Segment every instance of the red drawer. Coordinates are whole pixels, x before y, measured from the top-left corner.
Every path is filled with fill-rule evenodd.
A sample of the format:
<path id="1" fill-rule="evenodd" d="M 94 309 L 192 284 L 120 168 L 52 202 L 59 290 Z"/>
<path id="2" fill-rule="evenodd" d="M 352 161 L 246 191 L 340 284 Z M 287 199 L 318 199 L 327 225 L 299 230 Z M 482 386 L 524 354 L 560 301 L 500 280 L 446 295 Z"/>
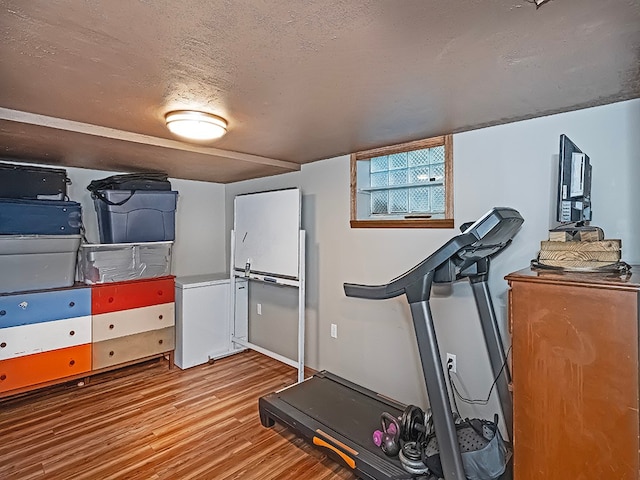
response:
<path id="1" fill-rule="evenodd" d="M 91 286 L 92 294 L 92 313 L 93 315 L 149 306 L 171 302 L 175 301 L 174 277 L 164 277 L 159 279 L 140 280 L 128 282 L 121 282 L 97 285 Z"/>
<path id="2" fill-rule="evenodd" d="M 92 350 L 90 344 L 76 346 L 0 361 L 0 392 L 3 392 L 54 380 L 87 372 L 91 370 Z"/>

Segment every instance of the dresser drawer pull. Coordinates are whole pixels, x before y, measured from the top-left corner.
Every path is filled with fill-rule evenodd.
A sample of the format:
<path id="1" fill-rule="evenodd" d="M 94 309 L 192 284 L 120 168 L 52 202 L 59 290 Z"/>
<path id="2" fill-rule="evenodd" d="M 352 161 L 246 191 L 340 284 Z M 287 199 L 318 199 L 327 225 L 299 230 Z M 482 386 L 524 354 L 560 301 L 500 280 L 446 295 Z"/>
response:
<path id="1" fill-rule="evenodd" d="M 6 315 L 6 311 L 4 310 L 0 310 L 0 316 L 2 316 Z"/>
<path id="2" fill-rule="evenodd" d="M 75 335 L 75 331 L 73 330 L 69 332 L 70 336 L 74 336 Z"/>
<path id="3" fill-rule="evenodd" d="M 158 319 L 159 317 L 159 320 L 161 320 L 163 319 L 163 315 L 159 315 Z"/>
<path id="4" fill-rule="evenodd" d="M 109 356 L 114 356 L 114 351 L 110 351 L 109 354 Z"/>
<path id="5" fill-rule="evenodd" d="M 69 363 L 69 366 L 74 366 L 75 364 L 75 360 L 71 360 Z"/>
<path id="6" fill-rule="evenodd" d="M 0 381 L 2 381 L 6 380 L 7 376 L 5 374 L 1 374 L 3 375 L 0 375 Z"/>
<path id="7" fill-rule="evenodd" d="M 3 342 L 1 343 L 0 344 L 0 348 L 5 348 L 7 344 L 5 343 L 7 342 Z"/>
<path id="8" fill-rule="evenodd" d="M 164 295 L 163 294 L 163 291 L 162 290 L 158 290 L 157 294 L 160 296 Z"/>
<path id="9" fill-rule="evenodd" d="M 161 338 L 158 343 L 161 345 L 162 343 L 163 345 L 163 341 Z"/>
<path id="10" fill-rule="evenodd" d="M 113 297 L 109 297 L 108 300 L 109 303 L 113 303 L 114 302 L 114 298 Z"/>
<path id="11" fill-rule="evenodd" d="M 109 327 L 109 329 L 114 329 L 114 324 L 110 324 Z"/>
<path id="12" fill-rule="evenodd" d="M 73 307 L 75 306 L 75 302 L 72 301 L 69 303 L 69 307 Z"/>

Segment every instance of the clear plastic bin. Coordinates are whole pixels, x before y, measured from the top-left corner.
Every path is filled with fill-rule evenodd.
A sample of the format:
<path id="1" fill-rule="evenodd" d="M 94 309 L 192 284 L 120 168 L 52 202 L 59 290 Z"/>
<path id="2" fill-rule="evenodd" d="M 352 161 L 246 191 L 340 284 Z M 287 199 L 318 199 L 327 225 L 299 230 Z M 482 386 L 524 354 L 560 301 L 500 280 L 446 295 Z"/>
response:
<path id="1" fill-rule="evenodd" d="M 79 260 L 78 267 L 80 280 L 87 284 L 97 284 L 166 276 L 171 274 L 171 257 L 173 241 L 159 242 L 130 243 L 122 244 L 84 244 L 80 246 Z"/>

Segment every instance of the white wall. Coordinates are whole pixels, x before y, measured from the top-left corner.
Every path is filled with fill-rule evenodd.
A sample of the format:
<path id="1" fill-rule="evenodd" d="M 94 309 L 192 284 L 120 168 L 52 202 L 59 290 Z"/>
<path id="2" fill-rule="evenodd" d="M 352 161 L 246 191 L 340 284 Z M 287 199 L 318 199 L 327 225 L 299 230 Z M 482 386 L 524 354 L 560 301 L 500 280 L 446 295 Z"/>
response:
<path id="1" fill-rule="evenodd" d="M 177 276 L 182 276 L 229 271 L 225 253 L 225 249 L 227 232 L 225 228 L 225 194 L 224 185 L 220 184 L 176 179 L 171 179 L 173 189 L 179 191 L 176 215 L 176 240 L 173 253 L 173 273 Z"/>
<path id="2" fill-rule="evenodd" d="M 299 185 L 303 194 L 303 226 L 307 232 L 307 362 L 317 368 L 326 369 L 404 402 L 426 406 L 427 402 L 410 313 L 404 298 L 380 301 L 346 298 L 341 287 L 344 282 L 372 284 L 385 283 L 412 267 L 457 233 L 460 224 L 477 218 L 493 206 L 510 206 L 519 210 L 525 219 L 525 224 L 510 247 L 493 261 L 490 282 L 499 322 L 505 329 L 507 285 L 503 278 L 507 273 L 526 267 L 537 254 L 540 241 L 547 238 L 555 199 L 555 175 L 560 133 L 565 133 L 590 156 L 593 166 L 593 223 L 603 228 L 608 238 L 623 238 L 623 259 L 631 263 L 640 263 L 640 219 L 633 208 L 637 183 L 640 179 L 640 99 L 616 104 L 478 130 L 454 135 L 454 186 L 456 230 L 424 229 L 350 229 L 349 224 L 349 158 L 345 156 L 305 165 L 299 173 L 226 185 L 227 230 L 232 226 L 232 200 L 238 194 Z M 459 282 L 449 291 L 435 291 L 431 302 L 442 354 L 453 351 L 457 356 L 461 388 L 474 398 L 486 397 L 492 378 L 471 290 L 468 284 Z M 278 345 L 284 354 L 295 351 L 289 337 L 272 334 L 285 324 L 291 324 L 297 312 L 284 313 L 291 292 L 262 285 L 256 293 L 261 302 L 272 302 L 274 314 L 263 303 L 263 315 L 259 318 L 251 311 L 251 320 L 260 322 L 254 341 Z M 493 398 L 487 408 L 459 406 L 463 414 L 489 417 L 499 408 Z M 330 339 L 330 323 L 338 324 L 338 339 Z"/>

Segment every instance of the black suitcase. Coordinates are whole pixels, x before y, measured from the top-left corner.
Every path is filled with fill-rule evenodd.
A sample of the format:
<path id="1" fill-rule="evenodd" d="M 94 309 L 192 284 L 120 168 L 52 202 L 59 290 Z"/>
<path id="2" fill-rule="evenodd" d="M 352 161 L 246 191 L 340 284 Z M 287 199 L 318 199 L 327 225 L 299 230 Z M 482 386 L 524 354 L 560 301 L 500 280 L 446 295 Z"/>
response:
<path id="1" fill-rule="evenodd" d="M 65 169 L 48 168 L 4 163 L 0 163 L 0 197 L 7 198 L 38 199 L 45 199 L 64 200 L 67 196 L 67 184 L 71 182 L 68 177 Z"/>

